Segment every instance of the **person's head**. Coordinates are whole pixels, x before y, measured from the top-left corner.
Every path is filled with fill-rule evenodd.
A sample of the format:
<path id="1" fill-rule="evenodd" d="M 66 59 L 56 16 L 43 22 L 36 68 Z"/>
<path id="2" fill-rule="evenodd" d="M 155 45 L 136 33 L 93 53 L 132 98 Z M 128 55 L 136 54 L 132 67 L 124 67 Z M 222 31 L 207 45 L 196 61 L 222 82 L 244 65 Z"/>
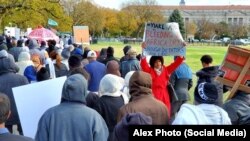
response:
<path id="1" fill-rule="evenodd" d="M 94 60 L 96 60 L 97 56 L 95 51 L 92 50 L 88 52 L 87 57 L 89 61 Z"/>
<path id="2" fill-rule="evenodd" d="M 132 125 L 152 125 L 152 119 L 151 117 L 144 114 L 140 112 L 136 112 L 138 113 L 129 113 L 124 116 L 117 124 L 114 129 L 113 138 L 113 140 L 126 141 L 130 140 L 129 139 L 129 126 Z"/>
<path id="3" fill-rule="evenodd" d="M 204 83 L 200 83 L 195 89 L 194 96 L 195 104 L 204 104 L 202 103 L 209 104 L 215 104 L 217 100 L 218 96 L 218 92 L 215 84 L 206 82 L 202 82 Z"/>
<path id="4" fill-rule="evenodd" d="M 120 97 L 122 93 L 121 93 L 120 89 L 121 90 L 124 84 L 124 79 L 122 79 L 122 78 L 112 74 L 107 74 L 101 79 L 99 89 L 99 95 L 101 96 L 105 95 L 108 96 L 116 97 Z"/>
<path id="5" fill-rule="evenodd" d="M 50 75 L 48 71 L 45 67 L 43 67 L 37 72 L 36 77 L 38 82 L 46 80 L 49 80 L 50 79 Z"/>
<path id="6" fill-rule="evenodd" d="M 200 60 L 202 64 L 203 68 L 208 67 L 212 64 L 213 60 L 213 58 L 209 55 L 203 55 Z"/>
<path id="7" fill-rule="evenodd" d="M 119 63 L 117 61 L 113 60 L 109 61 L 108 61 L 106 65 L 106 74 L 111 74 L 119 76 L 121 76 Z"/>
<path id="8" fill-rule="evenodd" d="M 130 48 L 127 53 L 127 54 L 129 57 L 130 58 L 136 58 L 137 53 L 135 49 L 131 48 Z"/>
<path id="9" fill-rule="evenodd" d="M 111 58 L 114 54 L 114 48 L 110 46 L 107 48 L 107 57 L 111 56 Z"/>
<path id="10" fill-rule="evenodd" d="M 46 42 L 45 41 L 41 41 L 41 47 L 42 47 L 46 46 Z"/>
<path id="11" fill-rule="evenodd" d="M 132 47 L 130 45 L 126 45 L 123 49 L 124 56 L 125 55 L 127 55 L 128 50 Z"/>
<path id="12" fill-rule="evenodd" d="M 87 81 L 84 77 L 83 75 L 79 74 L 76 74 L 69 76 L 66 80 L 63 86 L 61 102 L 69 102 L 84 103 L 85 105 L 86 101 L 86 97 L 88 93 L 87 92 Z"/>
<path id="13" fill-rule="evenodd" d="M 31 57 L 31 59 L 34 65 L 34 67 L 38 68 L 38 67 L 42 65 L 42 62 L 39 55 L 37 54 L 33 54 Z"/>
<path id="14" fill-rule="evenodd" d="M 17 47 L 23 47 L 23 40 L 18 40 L 17 43 Z"/>
<path id="15" fill-rule="evenodd" d="M 26 52 L 21 52 L 18 57 L 18 62 L 23 61 L 29 61 L 31 58 L 30 53 Z"/>
<path id="16" fill-rule="evenodd" d="M 28 43 L 28 45 L 29 49 L 33 49 L 38 47 L 38 43 L 36 39 L 30 39 Z"/>
<path id="17" fill-rule="evenodd" d="M 160 69 L 164 63 L 164 60 L 162 56 L 152 56 L 149 61 L 150 67 L 153 68 Z"/>
<path id="18" fill-rule="evenodd" d="M 2 93 L 0 93 L 0 124 L 4 124 L 6 122 L 10 115 L 10 101 L 7 95 L 6 95 Z"/>
<path id="19" fill-rule="evenodd" d="M 60 68 L 62 63 L 61 64 L 62 59 L 61 55 L 55 50 L 52 51 L 52 53 L 51 51 L 49 55 L 52 60 L 56 60 L 56 65 L 59 69 Z"/>
<path id="20" fill-rule="evenodd" d="M 133 97 L 136 97 L 140 95 L 147 95 L 152 94 L 152 88 L 151 90 L 152 84 L 152 78 L 150 74 L 142 71 L 135 71 L 131 77 L 129 81 L 129 92 L 133 100 Z"/>
<path id="21" fill-rule="evenodd" d="M 82 66 L 81 61 L 81 57 L 77 55 L 73 55 L 69 57 L 68 62 L 70 70 L 74 68 L 77 68 Z"/>

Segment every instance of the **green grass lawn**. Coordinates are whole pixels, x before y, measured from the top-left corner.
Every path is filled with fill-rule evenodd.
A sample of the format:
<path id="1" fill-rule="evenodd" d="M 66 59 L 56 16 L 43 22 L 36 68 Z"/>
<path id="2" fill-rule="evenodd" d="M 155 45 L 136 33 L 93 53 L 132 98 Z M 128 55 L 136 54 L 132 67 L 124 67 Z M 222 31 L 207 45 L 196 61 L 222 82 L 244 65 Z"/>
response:
<path id="1" fill-rule="evenodd" d="M 227 50 L 228 47 L 222 46 L 207 46 L 203 45 L 199 46 L 195 45 L 187 45 L 186 63 L 190 66 L 193 72 L 193 86 L 191 89 L 189 93 L 191 98 L 190 102 L 192 103 L 193 99 L 193 94 L 194 88 L 196 85 L 197 77 L 196 79 L 195 73 L 202 68 L 200 60 L 201 56 L 207 54 L 212 56 L 213 58 L 213 65 L 220 65 L 222 62 L 226 54 Z M 106 48 L 104 47 L 112 46 L 115 50 L 115 57 L 121 58 L 123 55 L 123 51 L 122 51 L 125 44 L 124 44 L 120 42 L 100 42 L 102 43 L 94 44 L 90 45 L 90 48 L 94 50 L 101 50 L 101 48 Z M 165 66 L 166 65 L 167 65 L 173 61 L 173 57 L 171 56 L 168 56 L 164 57 Z M 132 44 L 130 45 L 138 51 L 138 53 L 141 53 L 141 49 L 140 44 Z M 224 96 L 227 97 L 227 94 Z M 248 48 L 250 47 L 246 47 L 244 48 Z"/>

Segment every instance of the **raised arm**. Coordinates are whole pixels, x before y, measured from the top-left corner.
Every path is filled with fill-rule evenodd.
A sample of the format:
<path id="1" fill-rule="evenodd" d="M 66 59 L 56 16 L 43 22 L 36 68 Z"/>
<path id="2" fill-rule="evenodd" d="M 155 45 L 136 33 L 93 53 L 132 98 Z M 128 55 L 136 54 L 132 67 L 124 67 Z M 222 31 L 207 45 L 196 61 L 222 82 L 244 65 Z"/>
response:
<path id="1" fill-rule="evenodd" d="M 150 72 L 150 68 L 147 62 L 146 57 L 143 57 L 141 60 L 140 64 L 143 71 L 149 73 Z"/>
<path id="2" fill-rule="evenodd" d="M 165 67 L 169 74 L 172 74 L 181 63 L 183 62 L 184 58 L 185 57 L 182 57 L 178 56 L 176 60 L 168 66 L 166 67 Z"/>

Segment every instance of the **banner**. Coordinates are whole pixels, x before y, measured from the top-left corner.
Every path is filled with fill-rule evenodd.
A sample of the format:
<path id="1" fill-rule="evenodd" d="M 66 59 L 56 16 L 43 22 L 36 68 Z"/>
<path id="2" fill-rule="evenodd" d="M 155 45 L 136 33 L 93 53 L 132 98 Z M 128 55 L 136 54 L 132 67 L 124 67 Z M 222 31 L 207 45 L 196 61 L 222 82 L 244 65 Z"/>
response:
<path id="1" fill-rule="evenodd" d="M 90 44 L 89 39 L 90 39 L 89 36 L 89 30 L 88 26 L 73 26 L 74 42 L 80 44 L 88 44 L 88 45 Z"/>
<path id="2" fill-rule="evenodd" d="M 54 26 L 58 26 L 58 23 L 55 21 L 51 19 L 48 19 L 48 25 Z"/>
<path id="3" fill-rule="evenodd" d="M 37 127 L 39 120 L 45 111 L 52 107 L 57 105 L 60 103 L 63 85 L 66 79 L 66 77 L 60 77 L 53 79 L 44 81 L 30 84 L 18 87 L 16 87 L 12 89 L 18 112 L 23 132 L 24 135 L 29 137 L 34 138 L 37 130 Z"/>
<path id="4" fill-rule="evenodd" d="M 164 24 L 160 23 L 146 23 L 146 25 L 144 35 L 144 42 L 145 46 L 143 48 L 143 54 L 147 56 L 147 55 L 158 56 L 165 56 L 169 55 L 176 56 L 180 55 L 185 56 L 186 52 L 186 48 L 182 46 L 184 46 L 184 41 L 180 32 L 178 23 L 168 23 Z"/>

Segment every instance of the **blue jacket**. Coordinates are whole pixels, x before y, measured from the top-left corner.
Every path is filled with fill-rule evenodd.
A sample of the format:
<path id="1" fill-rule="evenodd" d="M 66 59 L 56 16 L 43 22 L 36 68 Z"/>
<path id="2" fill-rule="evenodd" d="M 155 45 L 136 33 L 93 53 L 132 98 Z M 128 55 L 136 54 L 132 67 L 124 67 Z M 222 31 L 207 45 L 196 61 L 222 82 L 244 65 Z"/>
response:
<path id="1" fill-rule="evenodd" d="M 88 86 L 88 90 L 92 92 L 97 92 L 99 89 L 99 85 L 101 80 L 105 74 L 106 73 L 106 69 L 105 65 L 97 61 L 93 61 L 91 62 L 85 66 L 85 70 L 90 74 L 90 78 Z"/>

